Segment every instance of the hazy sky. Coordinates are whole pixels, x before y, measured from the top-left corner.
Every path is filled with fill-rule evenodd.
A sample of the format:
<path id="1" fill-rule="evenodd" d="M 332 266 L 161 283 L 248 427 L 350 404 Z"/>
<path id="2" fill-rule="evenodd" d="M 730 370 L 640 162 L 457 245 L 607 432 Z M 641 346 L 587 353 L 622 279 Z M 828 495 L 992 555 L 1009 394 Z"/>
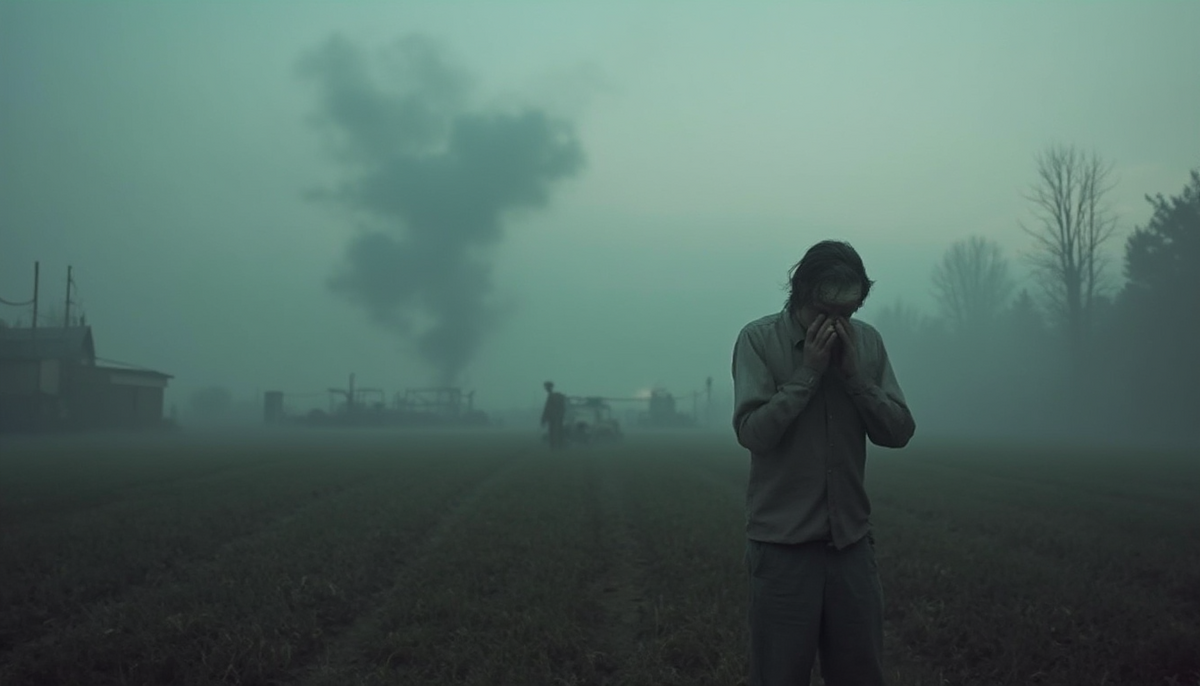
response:
<path id="1" fill-rule="evenodd" d="M 463 376 L 483 408 L 540 403 L 540 382 L 551 377 L 568 393 L 628 394 L 658 382 L 679 393 L 700 388 L 708 374 L 727 390 L 731 344 L 743 323 L 779 308 L 786 271 L 813 241 L 845 237 L 858 247 L 877 286 L 863 315 L 900 297 L 930 310 L 929 271 L 948 243 L 976 232 L 997 240 L 1013 256 L 1030 244 L 1017 225 L 1030 214 L 1021 193 L 1034 178 L 1034 155 L 1049 143 L 1073 143 L 1114 161 L 1119 184 L 1111 196 L 1124 233 L 1149 217 L 1144 193 L 1177 193 L 1200 160 L 1199 2 L 777 4 L 606 3 L 53 3 L 0 3 L 0 298 L 29 298 L 34 259 L 42 263 L 44 303 L 60 308 L 67 264 L 72 265 L 99 355 L 173 373 L 172 398 L 181 403 L 194 387 L 219 383 L 247 396 L 256 390 L 321 391 L 356 371 L 361 384 L 397 391 L 434 381 L 434 368 L 329 284 L 361 228 L 350 214 L 305 198 L 305 191 L 336 184 L 345 174 L 312 122 L 321 107 L 318 89 L 298 71 L 300 59 L 337 35 L 372 58 L 404 36 L 423 35 L 469 80 L 471 112 L 516 112 L 530 108 L 571 124 L 583 157 L 578 170 L 547 180 L 547 203 L 500 211 L 498 240 L 475 256 L 490 267 L 499 324 L 488 331 Z"/>

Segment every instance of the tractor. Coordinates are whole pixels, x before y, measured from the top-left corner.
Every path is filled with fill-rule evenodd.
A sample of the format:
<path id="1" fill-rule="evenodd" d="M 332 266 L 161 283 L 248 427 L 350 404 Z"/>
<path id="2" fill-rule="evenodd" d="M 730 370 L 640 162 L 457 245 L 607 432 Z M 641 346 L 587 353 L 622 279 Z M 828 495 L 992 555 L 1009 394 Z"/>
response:
<path id="1" fill-rule="evenodd" d="M 570 444 L 582 445 L 611 443 L 619 440 L 622 436 L 619 422 L 613 417 L 611 408 L 604 398 L 596 397 L 569 397 L 564 420 L 564 429 L 566 441 Z"/>

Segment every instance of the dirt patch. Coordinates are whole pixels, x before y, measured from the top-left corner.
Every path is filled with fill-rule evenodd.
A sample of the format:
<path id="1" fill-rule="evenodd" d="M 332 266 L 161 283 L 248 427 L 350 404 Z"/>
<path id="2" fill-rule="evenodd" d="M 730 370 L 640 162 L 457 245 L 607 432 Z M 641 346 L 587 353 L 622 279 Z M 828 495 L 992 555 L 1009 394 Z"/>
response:
<path id="1" fill-rule="evenodd" d="M 380 608 L 388 596 L 401 591 L 408 585 L 410 576 L 437 552 L 446 538 L 463 521 L 474 513 L 481 498 L 509 484 L 516 468 L 530 457 L 529 451 L 519 451 L 508 458 L 504 464 L 482 480 L 467 489 L 456 498 L 444 514 L 413 549 L 412 553 L 398 573 L 392 586 L 376 594 L 366 606 Z M 361 657 L 355 649 L 361 637 L 376 633 L 378 621 L 378 609 L 362 615 L 350 625 L 327 640 L 322 651 L 296 668 L 293 683 L 309 686 L 344 683 L 347 673 L 361 673 Z"/>
<path id="2" fill-rule="evenodd" d="M 600 517 L 603 523 L 602 545 L 607 567 L 598 581 L 596 590 L 601 612 L 601 620 L 595 628 L 599 657 L 597 667 L 606 677 L 606 683 L 621 683 L 640 653 L 645 651 L 646 628 L 648 624 L 648 608 L 643 581 L 648 566 L 639 553 L 628 511 L 625 506 L 623 489 L 611 465 L 603 464 L 598 467 L 597 497 Z"/>

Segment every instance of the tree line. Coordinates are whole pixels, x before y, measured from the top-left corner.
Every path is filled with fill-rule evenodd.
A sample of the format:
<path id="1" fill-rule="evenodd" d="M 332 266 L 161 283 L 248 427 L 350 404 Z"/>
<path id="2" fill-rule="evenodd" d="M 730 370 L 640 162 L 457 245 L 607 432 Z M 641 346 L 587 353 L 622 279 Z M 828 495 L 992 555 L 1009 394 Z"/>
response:
<path id="1" fill-rule="evenodd" d="M 1071 145 L 1056 145 L 1036 155 L 1036 178 L 1025 195 L 1032 210 L 1032 221 L 1017 224 L 1029 239 L 1029 249 L 1020 255 L 1032 276 L 1022 284 L 1013 275 L 1013 264 L 996 241 L 974 234 L 949 245 L 930 274 L 936 312 L 924 313 L 900 299 L 882 308 L 875 322 L 885 337 L 910 401 L 933 432 L 980 435 L 1143 440 L 1167 442 L 1196 442 L 1192 426 L 1200 415 L 1200 169 L 1193 170 L 1180 193 L 1148 195 L 1149 217 L 1127 237 L 1120 271 L 1106 250 L 1117 235 L 1118 221 L 1110 206 L 1113 164 Z"/>

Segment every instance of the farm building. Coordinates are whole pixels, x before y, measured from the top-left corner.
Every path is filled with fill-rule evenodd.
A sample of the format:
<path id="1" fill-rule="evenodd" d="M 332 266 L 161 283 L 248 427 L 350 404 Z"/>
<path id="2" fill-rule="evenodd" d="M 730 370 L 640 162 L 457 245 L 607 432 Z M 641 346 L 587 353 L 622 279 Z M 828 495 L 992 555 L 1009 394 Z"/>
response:
<path id="1" fill-rule="evenodd" d="M 98 365 L 90 326 L 26 328 L 0 327 L 0 431 L 158 427 L 163 425 L 163 397 L 170 375 L 155 371 Z"/>

